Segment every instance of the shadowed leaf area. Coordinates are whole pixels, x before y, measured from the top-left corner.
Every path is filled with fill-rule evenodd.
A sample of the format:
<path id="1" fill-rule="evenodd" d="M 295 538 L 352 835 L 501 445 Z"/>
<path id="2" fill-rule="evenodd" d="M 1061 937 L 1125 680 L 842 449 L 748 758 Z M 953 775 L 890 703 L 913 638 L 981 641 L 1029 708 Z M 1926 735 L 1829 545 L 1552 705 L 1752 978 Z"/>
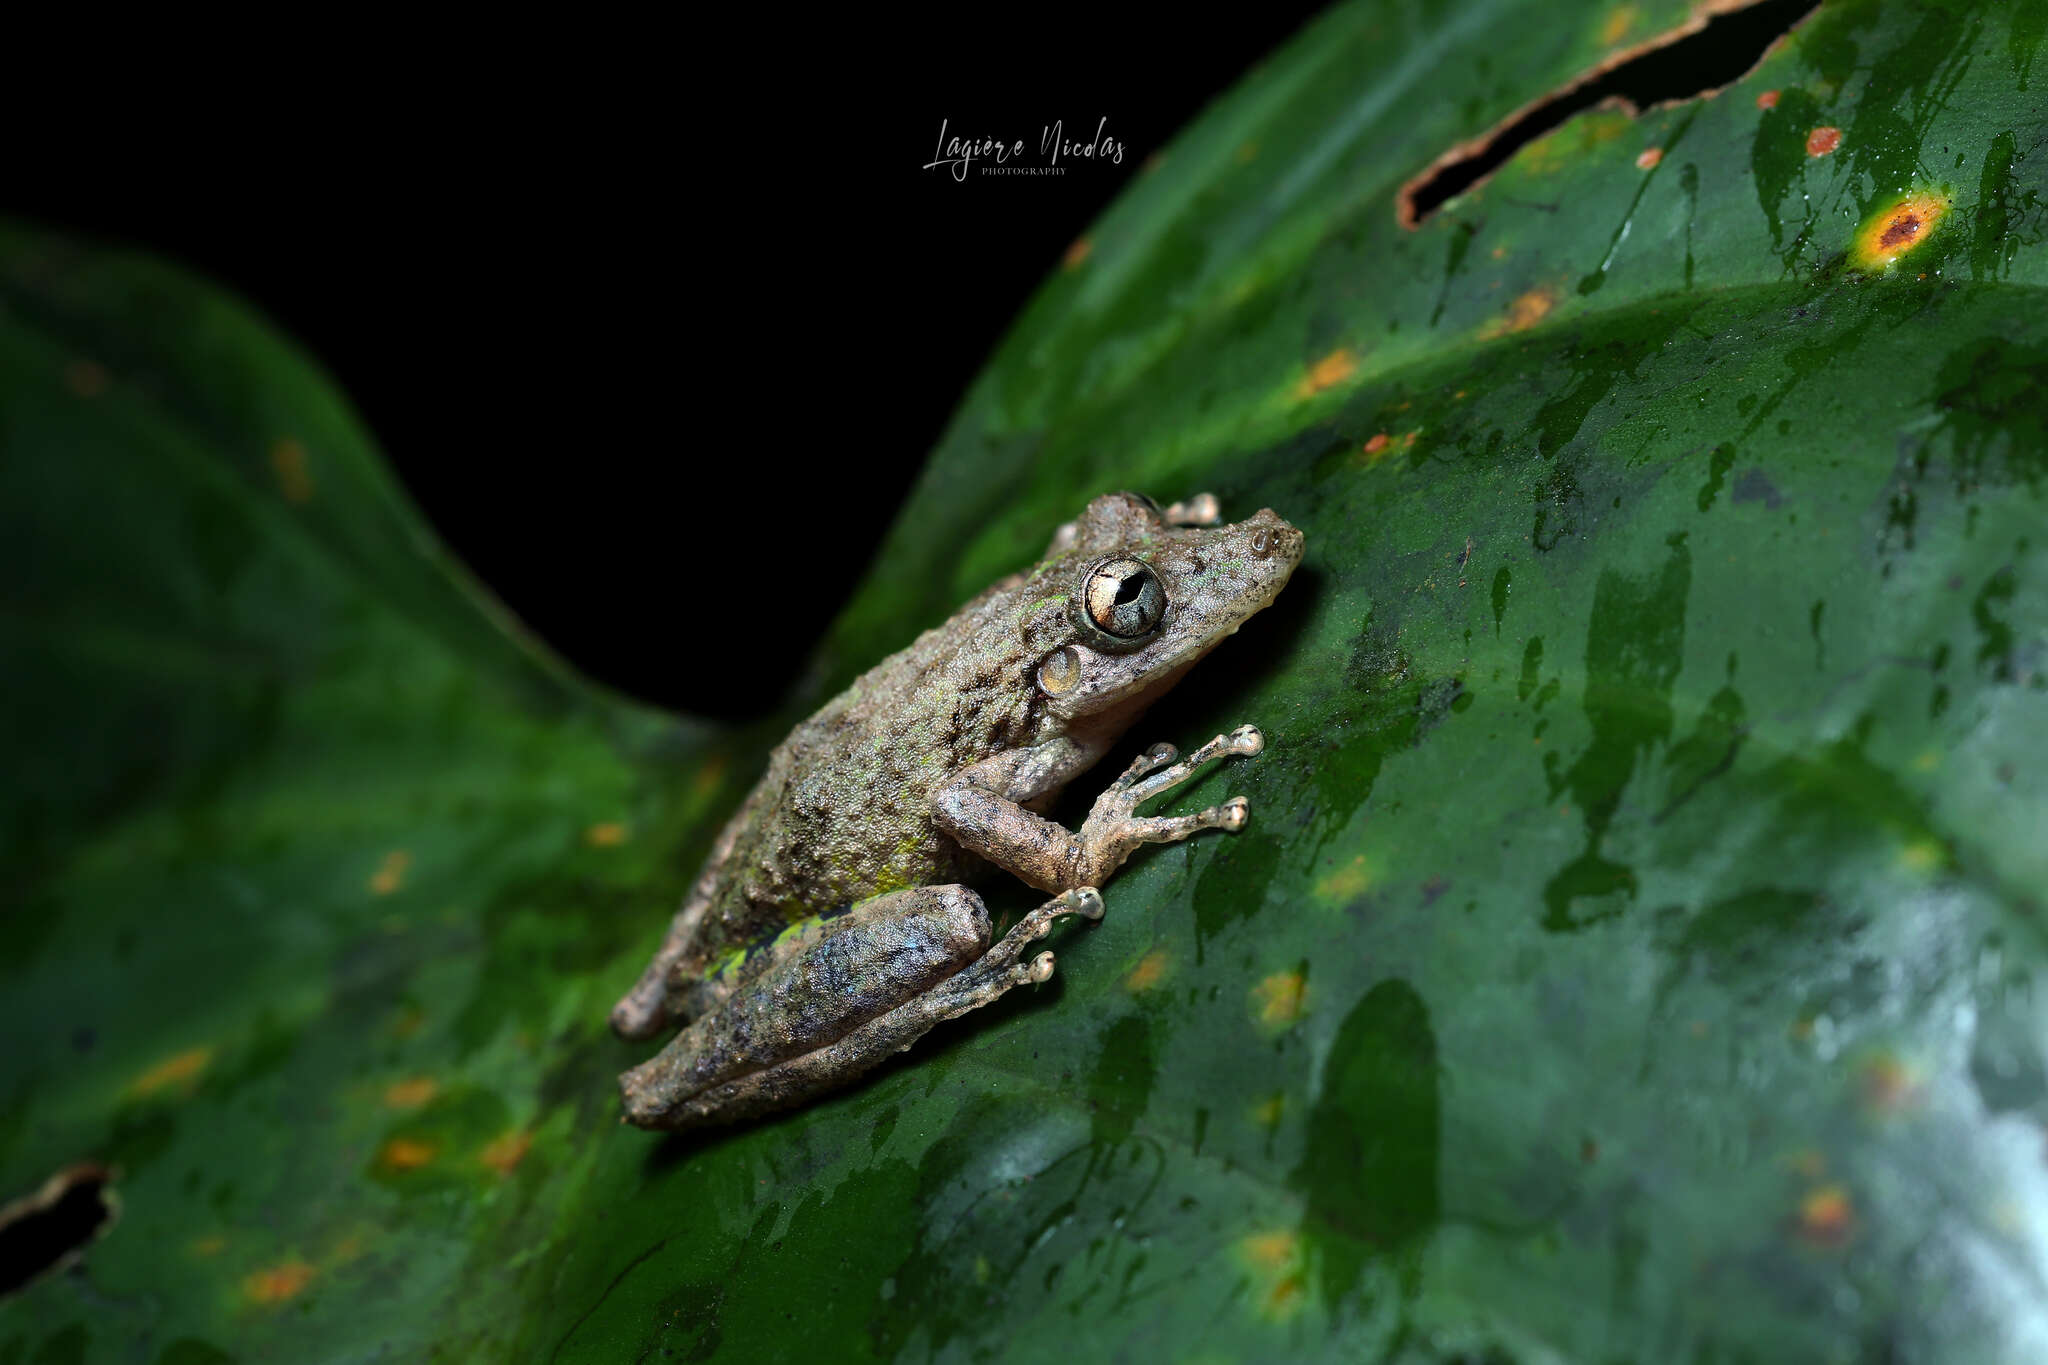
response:
<path id="1" fill-rule="evenodd" d="M 1260 724 L 1269 746 L 1166 804 L 1250 798 L 1248 829 L 1144 852 L 1107 888 L 1105 921 L 1058 931 L 1059 975 L 935 1033 L 858 1087 L 759 1126 L 665 1141 L 617 1124 L 613 1075 L 645 1054 L 604 1025 L 771 740 L 647 713 L 591 689 L 523 640 L 434 544 L 333 386 L 274 330 L 210 286 L 144 256 L 0 229 L 0 738 L 9 875 L 0 894 L 0 1175 L 11 1198 L 81 1160 L 115 1168 L 122 1211 L 75 1267 L 37 1277 L 0 1308 L 0 1365 L 66 1361 L 1180 1360 L 2021 1362 L 2048 1359 L 2048 789 L 2048 135 L 2038 5 L 1832 0 L 1718 97 L 1641 114 L 1582 112 L 1409 232 L 1395 221 L 1398 187 L 1451 145 L 1686 16 L 1668 0 L 1597 6 L 1384 0 L 1329 12 L 1166 147 L 1037 296 L 974 387 L 785 719 L 798 716 L 1036 550 L 1093 493 L 1217 494 L 1233 518 L 1270 505 L 1306 531 L 1307 560 L 1280 600 L 1202 664 L 1072 796 L 1081 807 L 1137 746 Z"/>

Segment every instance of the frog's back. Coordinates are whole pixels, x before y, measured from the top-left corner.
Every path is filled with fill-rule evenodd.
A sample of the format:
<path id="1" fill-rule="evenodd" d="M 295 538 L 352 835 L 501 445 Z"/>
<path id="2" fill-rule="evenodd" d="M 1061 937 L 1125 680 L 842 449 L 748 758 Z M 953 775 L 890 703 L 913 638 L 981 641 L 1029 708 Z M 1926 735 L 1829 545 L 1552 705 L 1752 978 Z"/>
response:
<path id="1" fill-rule="evenodd" d="M 983 863 L 933 826 L 931 796 L 963 767 L 1031 740 L 1042 719 L 1042 703 L 1030 682 L 1017 627 L 1019 587 L 1004 583 L 876 666 L 791 732 L 770 758 L 768 770 L 736 819 L 741 826 L 725 864 L 708 924 L 712 951 L 750 941 L 791 922 L 900 887 L 972 880 Z"/>

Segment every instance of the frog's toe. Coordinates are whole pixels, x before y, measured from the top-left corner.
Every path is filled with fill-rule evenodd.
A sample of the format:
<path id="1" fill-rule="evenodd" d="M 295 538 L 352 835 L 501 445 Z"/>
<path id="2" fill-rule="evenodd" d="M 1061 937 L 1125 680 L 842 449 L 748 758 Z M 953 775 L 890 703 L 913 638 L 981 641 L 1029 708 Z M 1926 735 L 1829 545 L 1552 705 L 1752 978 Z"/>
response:
<path id="1" fill-rule="evenodd" d="M 610 1014 L 610 1025 L 615 1034 L 624 1039 L 635 1040 L 653 1036 L 662 1027 L 665 1013 L 658 981 L 652 991 L 643 983 L 615 1004 Z"/>

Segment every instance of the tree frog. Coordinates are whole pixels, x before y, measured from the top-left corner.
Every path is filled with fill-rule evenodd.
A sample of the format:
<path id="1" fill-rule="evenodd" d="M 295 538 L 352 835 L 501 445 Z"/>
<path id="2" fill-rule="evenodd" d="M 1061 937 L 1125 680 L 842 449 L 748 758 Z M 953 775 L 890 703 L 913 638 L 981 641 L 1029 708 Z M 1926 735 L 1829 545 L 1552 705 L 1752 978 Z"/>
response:
<path id="1" fill-rule="evenodd" d="M 1063 916 L 1101 917 L 1100 886 L 1139 846 L 1243 827 L 1249 808 L 1242 797 L 1186 816 L 1139 816 L 1136 810 L 1222 756 L 1258 754 L 1264 738 L 1250 725 L 1213 739 L 1186 756 L 1157 744 L 1110 784 L 1076 832 L 1042 814 L 1067 784 L 1095 764 L 1147 707 L 1281 591 L 1303 555 L 1303 535 L 1269 509 L 1225 525 L 1210 494 L 1166 507 L 1124 492 L 1097 498 L 1057 533 L 1037 566 L 1003 579 L 863 676 L 789 734 L 719 838 L 643 975 L 610 1014 L 615 1032 L 632 1040 L 687 1022 L 657 1055 L 619 1077 L 626 1120 L 649 1129 L 686 1129 L 790 1107 L 850 1081 L 944 1021 L 991 1002 L 1018 985 L 1050 979 L 1053 954 L 1024 955 Z M 984 901 L 966 885 L 994 864 L 1052 896 L 995 942 Z"/>

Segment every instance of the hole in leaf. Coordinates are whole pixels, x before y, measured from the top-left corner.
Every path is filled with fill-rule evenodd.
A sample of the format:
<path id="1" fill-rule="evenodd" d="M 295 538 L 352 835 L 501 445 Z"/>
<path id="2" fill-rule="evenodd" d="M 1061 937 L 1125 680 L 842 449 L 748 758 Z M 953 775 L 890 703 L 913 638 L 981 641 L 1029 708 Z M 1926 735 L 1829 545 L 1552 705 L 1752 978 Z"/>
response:
<path id="1" fill-rule="evenodd" d="M 1654 39 L 1614 55 L 1551 94 L 1515 112 L 1482 136 L 1453 147 L 1402 188 L 1396 204 L 1402 226 L 1414 229 L 1446 201 L 1482 182 L 1523 146 L 1549 133 L 1585 110 L 1603 106 L 1619 107 L 1632 116 L 1647 110 L 1710 96 L 1743 77 L 1761 61 L 1772 45 L 1818 8 L 1819 0 L 1724 0 L 1703 6 L 1687 23 Z"/>
<path id="2" fill-rule="evenodd" d="M 110 1225 L 118 1210 L 118 1199 L 111 1187 L 114 1174 L 106 1167 L 83 1161 L 59 1170 L 36 1192 L 0 1207 L 0 1298 L 12 1293 L 48 1270 L 67 1262 Z"/>

